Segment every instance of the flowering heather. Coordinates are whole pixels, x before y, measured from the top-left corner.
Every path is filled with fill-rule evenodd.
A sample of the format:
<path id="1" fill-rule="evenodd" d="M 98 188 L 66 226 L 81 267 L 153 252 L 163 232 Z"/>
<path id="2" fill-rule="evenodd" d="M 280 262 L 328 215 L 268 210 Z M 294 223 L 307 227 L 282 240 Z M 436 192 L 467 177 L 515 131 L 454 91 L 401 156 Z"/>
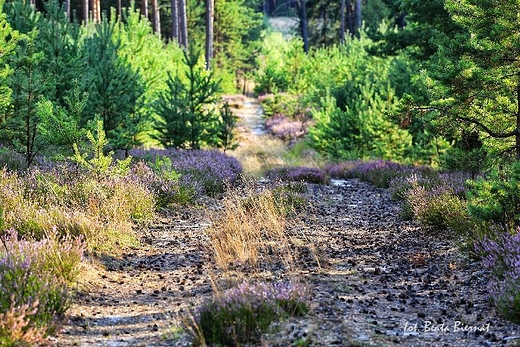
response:
<path id="1" fill-rule="evenodd" d="M 286 141 L 295 140 L 304 136 L 308 133 L 308 129 L 311 121 L 293 120 L 289 119 L 287 116 L 283 115 L 277 114 L 266 119 L 265 124 L 267 131 L 273 135 L 276 138 Z"/>
<path id="2" fill-rule="evenodd" d="M 67 291 L 67 285 L 63 279 L 58 277 L 53 266 L 53 259 L 49 260 L 56 248 L 54 244 L 50 250 L 48 239 L 35 242 L 20 238 L 16 232 L 10 231 L 2 239 L 2 248 L 0 248 L 0 287 L 2 291 L 0 298 L 0 341 L 5 341 L 14 345 L 26 343 L 18 339 L 27 338 L 36 339 L 43 336 L 34 336 L 34 334 L 52 333 L 57 319 L 61 318 L 69 305 L 69 297 Z M 69 242 L 65 242 L 65 248 L 71 249 Z M 77 252 L 83 252 L 81 247 Z M 36 329 L 44 326 L 44 329 Z"/>
<path id="3" fill-rule="evenodd" d="M 259 342 L 262 333 L 267 331 L 272 322 L 283 317 L 303 315 L 309 311 L 308 302 L 310 298 L 310 291 L 304 286 L 287 282 L 273 283 L 262 282 L 255 284 L 244 282 L 221 293 L 201 307 L 195 318 L 203 336 L 205 343 L 212 343 L 230 346 Z"/>
<path id="4" fill-rule="evenodd" d="M 348 161 L 337 164 L 329 165 L 326 169 L 327 173 L 333 178 L 357 178 L 371 183 L 379 187 L 388 188 L 390 180 L 396 177 L 405 176 L 418 169 L 412 166 L 406 165 L 379 159 L 367 161 L 357 160 Z"/>
<path id="5" fill-rule="evenodd" d="M 326 184 L 329 182 L 329 178 L 323 170 L 317 168 L 305 167 L 288 167 L 282 168 L 272 169 L 266 172 L 267 177 L 272 180 L 313 183 L 320 184 Z"/>
<path id="6" fill-rule="evenodd" d="M 427 190 L 432 189 L 437 186 L 442 186 L 446 190 L 461 198 L 465 198 L 468 188 L 467 182 L 470 178 L 470 174 L 461 172 L 444 172 L 440 173 L 423 167 L 418 167 L 410 170 L 406 170 L 396 176 L 389 181 L 389 185 L 393 198 L 404 198 L 408 190 L 409 190 L 414 186 L 420 186 Z"/>
<path id="7" fill-rule="evenodd" d="M 139 181 L 130 176 L 115 176 L 100 178 L 79 172 L 68 167 L 56 167 L 49 171 L 38 169 L 27 170 L 23 175 L 0 169 L 0 203 L 3 207 L 5 228 L 15 228 L 20 234 L 43 238 L 46 232 L 55 226 L 61 235 L 83 235 L 88 244 L 90 250 L 117 251 L 123 245 L 135 244 L 132 229 L 134 222 L 145 221 L 154 214 L 154 198 L 151 191 Z"/>
<path id="8" fill-rule="evenodd" d="M 482 256 L 482 263 L 486 269 L 490 271 L 492 277 L 489 286 L 490 297 L 495 303 L 502 314 L 513 322 L 520 323 L 520 228 L 513 234 L 504 231 L 493 238 L 485 236 L 483 240 L 475 244 L 475 249 L 478 254 Z"/>
<path id="9" fill-rule="evenodd" d="M 330 163 L 325 166 L 325 170 L 331 178 L 340 179 L 348 179 L 357 177 L 354 170 L 354 169 L 363 162 L 360 160 L 350 160 L 339 163 L 331 164 Z"/>
<path id="10" fill-rule="evenodd" d="M 444 174 L 432 179 L 427 179 L 417 174 L 412 174 L 406 179 L 409 187 L 403 194 L 406 206 L 415 218 L 423 225 L 440 230 L 450 229 L 454 231 L 458 234 L 466 234 L 472 227 L 472 222 L 467 211 L 465 200 L 459 196 L 461 190 L 464 191 L 459 175 Z"/>
<path id="11" fill-rule="evenodd" d="M 237 159 L 215 150 L 192 150 L 167 149 L 163 150 L 148 150 L 150 151 L 136 150 L 132 151 L 131 155 L 137 158 L 142 158 L 153 162 L 157 156 L 164 156 L 170 158 L 174 170 L 182 175 L 180 179 L 181 183 L 188 186 L 200 187 L 202 193 L 212 196 L 223 192 L 226 184 L 233 184 L 237 182 L 242 173 L 242 168 Z"/>

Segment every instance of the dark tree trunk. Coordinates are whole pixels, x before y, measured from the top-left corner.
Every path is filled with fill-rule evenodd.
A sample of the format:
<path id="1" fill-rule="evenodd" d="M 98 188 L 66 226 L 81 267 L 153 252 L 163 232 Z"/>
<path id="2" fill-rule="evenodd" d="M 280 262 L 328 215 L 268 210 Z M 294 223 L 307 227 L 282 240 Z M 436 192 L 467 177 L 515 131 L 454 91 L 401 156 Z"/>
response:
<path id="1" fill-rule="evenodd" d="M 153 31 L 160 36 L 161 35 L 160 16 L 160 12 L 159 7 L 158 0 L 152 0 L 152 23 Z"/>
<path id="2" fill-rule="evenodd" d="M 214 0 L 206 0 L 206 68 L 209 70 L 211 67 L 211 61 L 213 57 L 213 38 L 214 16 Z"/>
<path id="3" fill-rule="evenodd" d="M 346 18 L 345 14 L 346 10 L 346 0 L 341 0 L 340 13 L 340 43 L 343 44 L 345 43 L 346 23 Z"/>
<path id="4" fill-rule="evenodd" d="M 180 41 L 180 45 L 185 48 L 189 47 L 188 46 L 187 20 L 186 7 L 186 1 L 184 0 L 179 0 L 179 27 Z"/>
<path id="5" fill-rule="evenodd" d="M 326 6 L 322 6 L 321 8 L 323 20 L 322 31 L 322 43 L 325 45 L 327 45 L 327 10 Z"/>
<path id="6" fill-rule="evenodd" d="M 179 43 L 179 17 L 178 4 L 178 0 L 171 0 L 171 5 L 172 35 L 172 40 L 177 41 L 175 42 Z"/>
<path id="7" fill-rule="evenodd" d="M 145 18 L 149 18 L 148 4 L 148 0 L 142 0 L 141 6 L 142 14 Z"/>
<path id="8" fill-rule="evenodd" d="M 299 0 L 300 14 L 300 27 L 303 41 L 304 45 L 304 52 L 308 54 L 309 48 L 308 25 L 307 11 L 306 4 L 306 0 Z"/>
<path id="9" fill-rule="evenodd" d="M 117 0 L 117 15 L 119 19 L 123 18 L 121 17 L 122 13 L 122 2 L 121 0 Z"/>
<path id="10" fill-rule="evenodd" d="M 65 0 L 65 13 L 67 17 L 67 18 L 71 19 L 71 9 L 70 11 L 71 5 L 70 0 Z"/>
<path id="11" fill-rule="evenodd" d="M 83 0 L 83 18 L 85 25 L 89 20 L 89 0 Z"/>
<path id="12" fill-rule="evenodd" d="M 356 0 L 355 16 L 356 22 L 355 20 L 356 25 L 356 29 L 359 33 L 360 28 L 361 30 L 362 22 L 362 10 L 361 5 L 362 7 L 362 1 L 360 0 Z"/>
<path id="13" fill-rule="evenodd" d="M 346 5 L 347 24 L 348 30 L 351 36 L 353 37 L 355 33 L 354 26 L 353 13 L 353 9 L 351 0 L 347 0 Z"/>

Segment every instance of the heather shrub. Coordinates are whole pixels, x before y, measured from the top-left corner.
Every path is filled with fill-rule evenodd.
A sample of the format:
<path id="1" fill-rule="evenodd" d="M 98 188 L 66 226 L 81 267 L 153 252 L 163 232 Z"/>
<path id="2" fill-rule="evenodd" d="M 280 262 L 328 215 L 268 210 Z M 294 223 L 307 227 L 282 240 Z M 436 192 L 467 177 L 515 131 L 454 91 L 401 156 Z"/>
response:
<path id="1" fill-rule="evenodd" d="M 413 175 L 408 178 L 410 188 L 404 194 L 404 198 L 406 206 L 412 213 L 415 219 L 425 226 L 441 230 L 449 229 L 460 235 L 468 233 L 472 227 L 472 223 L 467 212 L 466 203 L 464 199 L 459 196 L 453 187 L 446 181 L 441 181 L 436 185 L 430 187 L 420 184 L 417 175 Z"/>
<path id="2" fill-rule="evenodd" d="M 272 180 L 298 182 L 305 182 L 319 184 L 325 184 L 329 183 L 329 178 L 323 170 L 317 168 L 305 167 L 285 167 L 281 168 L 270 169 L 266 173 L 267 177 Z"/>
<path id="3" fill-rule="evenodd" d="M 401 173 L 389 181 L 389 188 L 394 199 L 405 199 L 407 191 L 416 186 L 420 186 L 427 190 L 430 190 L 437 186 L 442 185 L 448 187 L 457 196 L 463 199 L 465 199 L 468 187 L 466 182 L 470 177 L 470 173 L 460 172 L 438 172 L 425 167 L 415 167 L 403 170 Z"/>
<path id="4" fill-rule="evenodd" d="M 287 282 L 277 283 L 270 283 L 262 282 L 255 284 L 244 282 L 232 288 L 220 293 L 214 298 L 205 303 L 199 310 L 195 318 L 195 323 L 199 332 L 196 336 L 195 345 L 202 345 L 208 344 L 213 345 L 236 346 L 247 344 L 259 344 L 262 333 L 266 333 L 273 322 L 292 316 L 300 316 L 306 314 L 309 310 L 308 300 L 310 299 L 309 291 L 304 286 Z"/>
<path id="5" fill-rule="evenodd" d="M 163 157 L 157 156 L 154 162 L 145 163 L 144 161 L 140 161 L 132 167 L 131 175 L 137 181 L 141 182 L 153 193 L 156 204 L 156 208 L 166 207 L 172 203 L 185 204 L 192 203 L 196 197 L 197 192 L 195 187 L 182 184 L 181 179 L 183 176 L 173 169 L 171 161 L 168 157 Z"/>
<path id="6" fill-rule="evenodd" d="M 469 183 L 471 187 L 468 193 L 468 207 L 470 215 L 480 221 L 496 223 L 505 231 L 512 232 L 520 226 L 520 162 L 516 162 L 500 170 L 494 170 L 489 173 L 488 177 L 478 179 Z"/>
<path id="7" fill-rule="evenodd" d="M 182 176 L 178 179 L 184 187 L 195 189 L 198 195 L 207 195 L 213 197 L 224 192 L 226 187 L 234 184 L 238 182 L 242 173 L 242 168 L 237 159 L 219 151 L 213 150 L 190 150 L 169 149 L 165 150 L 152 150 L 146 151 L 138 150 L 132 151 L 132 155 L 138 158 L 142 158 L 148 161 L 154 161 L 157 156 L 166 157 L 170 159 L 174 170 Z"/>
<path id="8" fill-rule="evenodd" d="M 389 161 L 381 160 L 373 160 L 361 163 L 354 168 L 354 174 L 360 179 L 364 181 L 369 182 L 373 184 L 378 187 L 384 188 L 388 188 L 390 180 L 398 176 L 403 174 L 403 171 L 409 170 L 409 168 L 401 164 Z"/>
<path id="9" fill-rule="evenodd" d="M 0 345 L 29 345 L 41 342 L 44 336 L 53 332 L 57 322 L 64 314 L 70 303 L 70 299 L 67 288 L 67 282 L 73 280 L 77 275 L 77 269 L 81 260 L 83 249 L 81 240 L 73 238 L 58 240 L 55 232 L 48 233 L 49 238 L 38 241 L 30 241 L 20 236 L 13 230 L 3 235 L 1 241 L 3 246 L 0 250 L 0 285 L 2 292 L 0 299 Z"/>
<path id="10" fill-rule="evenodd" d="M 21 170 L 26 168 L 26 164 L 24 156 L 15 151 L 0 145 L 0 168 L 6 168 L 10 170 Z"/>
<path id="11" fill-rule="evenodd" d="M 308 132 L 308 128 L 311 121 L 291 120 L 286 116 L 284 115 L 274 115 L 274 116 L 267 118 L 265 122 L 265 126 L 268 132 L 272 134 L 274 137 L 284 141 L 289 141 L 304 137 Z"/>
<path id="12" fill-rule="evenodd" d="M 4 170 L 0 171 L 0 203 L 4 209 L 4 222 L 6 228 L 13 228 L 23 235 L 30 235 L 38 239 L 43 238 L 47 230 L 52 230 L 54 226 L 60 235 L 82 235 L 87 243 L 89 250 L 95 250 L 113 252 L 122 246 L 135 244 L 132 228 L 135 223 L 146 222 L 154 215 L 155 201 L 152 193 L 141 182 L 133 180 L 130 176 L 113 176 L 101 177 L 83 173 L 71 167 L 63 167 L 46 172 L 36 169 L 27 171 L 24 176 Z"/>
<path id="13" fill-rule="evenodd" d="M 490 237 L 486 236 L 480 241 L 475 244 L 476 253 L 481 256 L 483 265 L 491 274 L 491 280 L 489 284 L 489 294 L 501 314 L 515 323 L 520 323 L 520 265 L 519 261 L 520 257 L 520 229 L 517 228 L 514 233 L 501 232 Z"/>

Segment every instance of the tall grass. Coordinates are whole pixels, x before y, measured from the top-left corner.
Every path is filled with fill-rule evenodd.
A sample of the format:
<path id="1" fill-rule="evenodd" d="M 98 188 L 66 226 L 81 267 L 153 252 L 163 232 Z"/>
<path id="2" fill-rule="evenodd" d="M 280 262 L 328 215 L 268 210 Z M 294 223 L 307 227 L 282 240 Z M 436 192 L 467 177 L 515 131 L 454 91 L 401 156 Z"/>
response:
<path id="1" fill-rule="evenodd" d="M 152 218 L 155 207 L 154 196 L 143 184 L 128 177 L 117 176 L 97 177 L 82 173 L 71 167 L 62 167 L 47 171 L 33 169 L 21 174 L 0 169 L 0 203 L 4 211 L 4 228 L 13 228 L 21 234 L 39 239 L 43 238 L 46 231 L 54 228 L 62 235 L 83 236 L 90 251 L 115 252 L 122 246 L 135 244 L 136 240 L 132 228 L 135 222 L 142 222 Z"/>
<path id="2" fill-rule="evenodd" d="M 221 269 L 227 269 L 231 266 L 236 265 L 254 269 L 261 262 L 279 261 L 288 269 L 294 268 L 294 257 L 286 233 L 287 220 L 286 213 L 293 208 L 295 200 L 281 194 L 284 191 L 267 188 L 255 188 L 251 183 L 244 188 L 230 190 L 223 200 L 223 209 L 210 215 L 211 225 L 207 230 L 215 262 Z"/>

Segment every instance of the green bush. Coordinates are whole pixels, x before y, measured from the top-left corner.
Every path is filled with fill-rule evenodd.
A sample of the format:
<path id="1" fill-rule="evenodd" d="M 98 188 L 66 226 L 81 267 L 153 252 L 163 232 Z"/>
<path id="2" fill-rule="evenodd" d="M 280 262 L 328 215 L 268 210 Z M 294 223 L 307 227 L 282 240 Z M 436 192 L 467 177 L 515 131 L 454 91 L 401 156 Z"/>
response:
<path id="1" fill-rule="evenodd" d="M 504 231 L 513 232 L 516 228 L 520 226 L 520 162 L 516 162 L 507 166 L 500 170 L 492 170 L 487 177 L 478 179 L 470 183 L 471 187 L 468 193 L 468 207 L 470 215 L 479 221 L 488 222 L 493 222 L 501 226 Z"/>
<path id="2" fill-rule="evenodd" d="M 415 183 L 405 194 L 406 211 L 412 212 L 414 216 L 422 225 L 440 230 L 450 229 L 458 235 L 466 235 L 472 228 L 471 220 L 468 214 L 465 200 L 461 199 L 451 188 L 442 184 L 431 188 L 426 188 Z"/>

